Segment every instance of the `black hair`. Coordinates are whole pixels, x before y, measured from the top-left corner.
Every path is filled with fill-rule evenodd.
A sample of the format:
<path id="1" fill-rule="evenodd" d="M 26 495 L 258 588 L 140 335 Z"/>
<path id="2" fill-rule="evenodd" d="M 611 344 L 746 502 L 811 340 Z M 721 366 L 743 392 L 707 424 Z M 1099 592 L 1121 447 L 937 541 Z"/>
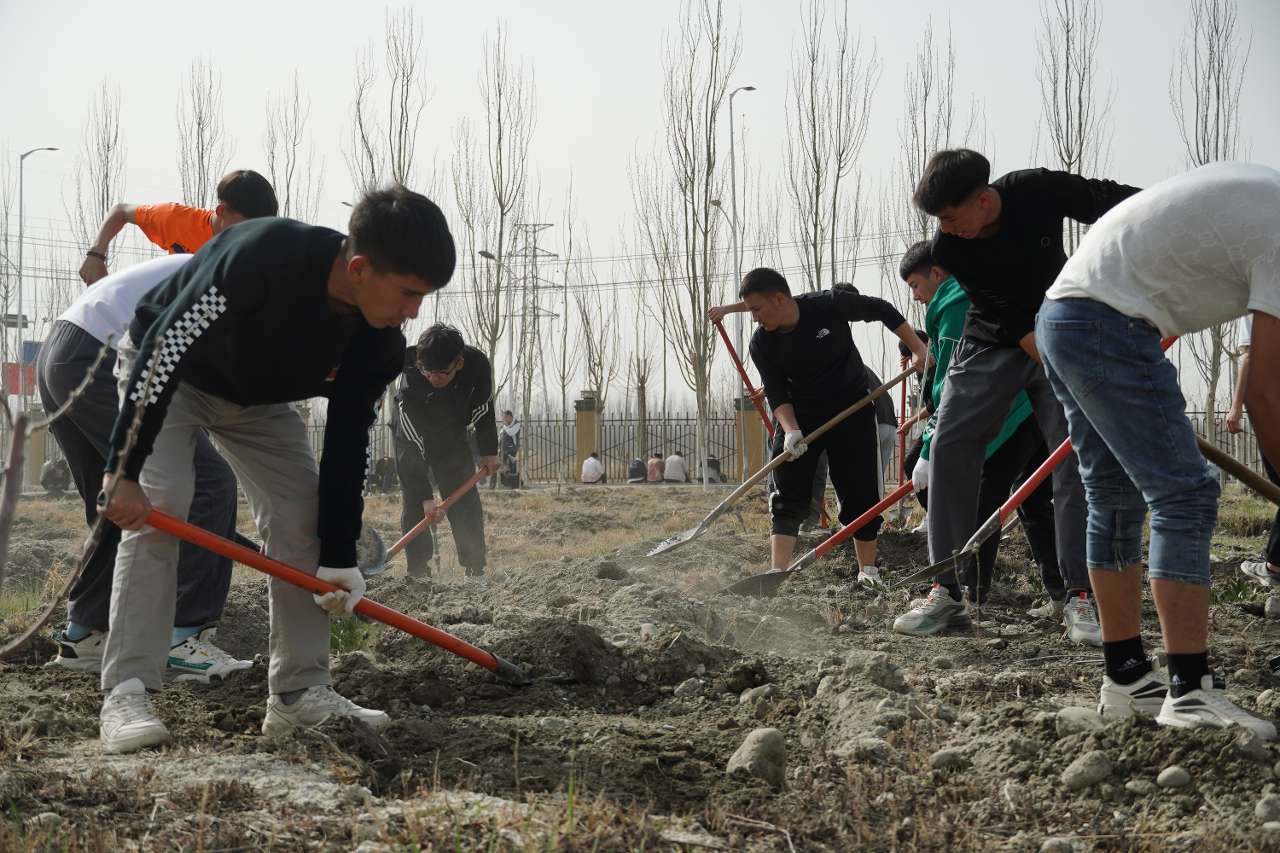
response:
<path id="1" fill-rule="evenodd" d="M 929 160 L 913 195 L 913 203 L 927 214 L 937 216 L 943 209 L 963 203 L 972 193 L 989 185 L 990 175 L 990 163 L 982 154 L 964 148 L 938 151 Z"/>
<path id="2" fill-rule="evenodd" d="M 849 293 L 853 295 L 860 295 L 860 292 L 856 286 L 851 283 L 836 283 L 832 288 L 833 291 L 839 291 Z"/>
<path id="3" fill-rule="evenodd" d="M 510 410 L 503 410 L 501 415 L 509 415 L 513 417 L 514 417 L 514 413 Z"/>
<path id="4" fill-rule="evenodd" d="M 441 323 L 430 326 L 418 338 L 416 362 L 420 370 L 445 370 L 462 354 L 465 343 L 461 331 L 450 325 Z"/>
<path id="5" fill-rule="evenodd" d="M 216 196 L 219 201 L 232 211 L 241 215 L 247 219 L 278 216 L 278 201 L 274 190 L 269 181 L 258 172 L 251 170 L 235 170 L 224 176 L 217 185 Z"/>
<path id="6" fill-rule="evenodd" d="M 598 452 L 594 451 L 589 454 L 589 458 L 594 458 L 599 459 L 599 455 Z"/>
<path id="7" fill-rule="evenodd" d="M 790 296 L 791 292 L 786 279 L 777 271 L 770 268 L 761 267 L 752 270 L 744 276 L 738 293 L 740 298 L 753 294 L 779 293 Z"/>
<path id="8" fill-rule="evenodd" d="M 456 262 L 456 249 L 444 215 L 438 206 L 429 199 L 400 185 L 370 191 L 354 206 L 349 223 L 350 254 L 366 255 L 377 271 L 414 276 L 424 281 L 434 290 L 446 285 L 454 273 Z"/>
<path id="9" fill-rule="evenodd" d="M 922 240 L 911 245 L 902 256 L 899 267 L 900 276 L 905 281 L 912 275 L 918 273 L 927 273 L 934 265 L 930 241 Z"/>
<path id="10" fill-rule="evenodd" d="M 913 354 L 904 341 L 899 340 L 898 345 L 899 351 L 902 358 L 910 358 Z M 929 335 L 922 329 L 916 328 L 915 333 L 927 346 L 929 342 Z"/>

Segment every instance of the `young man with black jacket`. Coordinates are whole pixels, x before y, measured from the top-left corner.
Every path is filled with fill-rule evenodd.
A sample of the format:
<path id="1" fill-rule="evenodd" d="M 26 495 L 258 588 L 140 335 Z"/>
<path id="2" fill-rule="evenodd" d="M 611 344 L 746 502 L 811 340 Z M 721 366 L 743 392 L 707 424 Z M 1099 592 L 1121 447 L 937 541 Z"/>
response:
<path id="1" fill-rule="evenodd" d="M 1139 188 L 1047 169 L 1019 170 L 991 182 L 989 161 L 976 151 L 961 149 L 939 151 L 931 158 L 912 198 L 918 208 L 938 218 L 939 229 L 931 248 L 933 262 L 954 275 L 971 299 L 963 334 L 954 351 L 931 450 L 928 531 L 931 560 L 940 561 L 959 551 L 975 530 L 985 447 L 997 436 L 1016 394 L 1025 389 L 1042 433 L 1051 449 L 1067 437 L 1066 418 L 1042 368 L 1035 346 L 1034 322 L 1044 295 L 1067 260 L 1062 236 L 1067 218 L 1089 225 Z M 1059 567 L 1069 592 L 1063 619 L 1069 639 L 1100 647 L 1102 641 L 1085 560 L 1086 504 L 1075 457 L 1070 455 L 1052 475 Z M 954 571 L 941 575 L 925 601 L 897 619 L 895 631 L 926 635 L 967 620 L 967 612 Z"/>
<path id="2" fill-rule="evenodd" d="M 402 486 L 402 530 L 406 533 L 435 508 L 432 479 L 445 498 L 475 473 L 467 436 L 473 430 L 482 466 L 489 474 L 499 470 L 497 429 L 494 415 L 492 369 L 487 356 L 477 348 L 466 345 L 460 332 L 452 326 L 437 323 L 423 332 L 414 348 L 409 348 L 398 390 L 392 423 L 398 477 Z M 483 514 L 478 488 L 473 487 L 447 511 L 459 558 L 467 576 L 483 576 L 486 563 Z M 429 529 L 405 547 L 409 575 L 429 578 L 434 544 Z"/>
<path id="3" fill-rule="evenodd" d="M 102 674 L 101 740 L 106 752 L 128 752 L 169 740 L 167 728 L 154 714 L 146 691 L 160 689 L 174 609 L 178 540 L 144 524 L 152 506 L 185 519 L 192 499 L 191 468 L 196 434 L 204 428 L 217 440 L 243 486 L 268 555 L 337 585 L 340 590 L 318 597 L 278 579 L 269 583 L 271 631 L 268 702 L 262 731 L 271 737 L 318 724 L 337 714 L 375 727 L 389 722 L 386 713 L 357 706 L 332 690 L 329 669 L 329 615 L 350 614 L 365 591 L 357 559 L 370 429 L 381 394 L 402 370 L 406 343 L 398 327 L 417 314 L 423 297 L 446 284 L 454 271 L 456 251 L 442 212 L 428 199 L 401 187 L 367 193 L 352 210 L 348 235 L 275 217 L 242 223 L 217 235 L 174 275 L 142 299 L 119 354 L 122 409 L 115 423 L 103 489 L 112 496 L 104 514 L 126 531 L 119 546 Z M 323 455 L 317 465 L 302 418 L 289 403 L 318 396 L 329 398 Z"/>
<path id="4" fill-rule="evenodd" d="M 917 369 L 924 369 L 928 350 L 899 312 L 888 301 L 837 289 L 793 296 L 784 277 L 770 268 L 756 268 L 743 277 L 739 303 L 710 309 L 711 320 L 721 320 L 727 313 L 749 311 L 760 327 L 751 338 L 749 353 L 761 376 L 763 389 L 781 429 L 775 432 L 771 455 L 786 454 L 791 460 L 773 471 L 776 492 L 769 498 L 772 519 L 771 566 L 776 571 L 789 566 L 801 522 L 808 516 L 817 457 L 825 449 L 829 460 L 831 479 L 840 503 L 839 521 L 845 525 L 878 502 L 882 483 L 875 411 L 870 405 L 851 415 L 819 439 L 810 454 L 803 437 L 868 394 L 866 370 L 851 335 L 850 322 L 880 321 L 912 349 Z M 863 583 L 879 582 L 875 551 L 881 519 L 877 518 L 853 535 Z"/>

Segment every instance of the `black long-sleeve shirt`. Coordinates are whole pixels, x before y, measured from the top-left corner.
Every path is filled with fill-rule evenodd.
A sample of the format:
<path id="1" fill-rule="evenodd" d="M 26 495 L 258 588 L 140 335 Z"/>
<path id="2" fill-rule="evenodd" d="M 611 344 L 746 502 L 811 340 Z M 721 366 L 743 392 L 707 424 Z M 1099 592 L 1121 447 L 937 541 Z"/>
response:
<path id="1" fill-rule="evenodd" d="M 906 321 L 888 301 L 842 290 L 800 293 L 794 298 L 800 311 L 797 325 L 789 331 L 757 329 L 750 340 L 750 356 L 760 373 L 765 393 L 772 409 L 791 402 L 803 427 L 813 428 L 867 394 L 867 372 L 852 338 L 849 323 L 855 321 L 879 321 L 892 331 Z"/>
<path id="2" fill-rule="evenodd" d="M 481 456 L 497 456 L 498 444 L 496 421 L 494 417 L 492 367 L 485 353 L 469 344 L 463 350 L 463 365 L 446 387 L 436 388 L 422 375 L 416 363 L 416 347 L 406 348 L 404 369 L 396 395 L 397 430 L 412 443 L 429 463 L 434 453 L 450 453 L 467 452 L 466 433 L 469 427 L 475 431 L 477 450 Z"/>
<path id="3" fill-rule="evenodd" d="M 1140 189 L 1107 180 L 1085 178 L 1075 174 L 1039 168 L 1011 172 L 991 183 L 1001 198 L 1000 229 L 990 238 L 965 239 L 938 231 L 932 245 L 933 261 L 956 277 L 972 301 L 966 317 L 965 336 L 976 341 L 1012 347 L 1034 329 L 1035 316 L 1047 291 L 1065 264 L 1064 220 L 1069 218 L 1088 225 Z"/>
<path id="4" fill-rule="evenodd" d="M 112 435 L 108 470 L 113 469 L 144 391 L 148 399 L 137 440 L 124 465 L 124 476 L 136 480 L 165 420 L 168 404 L 179 383 L 185 381 L 201 391 L 241 406 L 285 403 L 321 396 L 329 398 L 323 455 L 320 463 L 318 532 L 321 542 L 320 564 L 335 567 L 354 566 L 363 510 L 362 489 L 368 465 L 368 432 L 375 419 L 377 399 L 401 370 L 406 341 L 398 329 L 374 329 L 357 313 L 339 313 L 329 306 L 328 274 L 344 240 L 342 233 L 281 218 L 265 218 L 243 222 L 218 234 L 176 273 L 145 296 L 139 304 L 129 334 L 139 351 Z M 157 365 L 150 387 L 145 388 L 152 365 Z"/>

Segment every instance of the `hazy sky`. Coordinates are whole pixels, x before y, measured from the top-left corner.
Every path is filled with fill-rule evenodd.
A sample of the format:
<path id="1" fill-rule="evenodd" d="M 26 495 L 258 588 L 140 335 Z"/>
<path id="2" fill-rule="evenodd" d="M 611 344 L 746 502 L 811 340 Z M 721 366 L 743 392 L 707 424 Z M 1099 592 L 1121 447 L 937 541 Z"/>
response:
<path id="1" fill-rule="evenodd" d="M 16 162 L 19 151 L 46 144 L 64 149 L 27 159 L 27 235 L 71 239 L 63 204 L 88 107 L 103 82 L 120 89 L 127 167 L 125 200 L 148 203 L 179 198 L 174 104 L 190 62 L 210 58 L 222 72 L 225 118 L 235 149 L 232 164 L 266 171 L 261 147 L 266 95 L 289 84 L 295 71 L 312 102 L 311 129 L 325 177 L 320 223 L 342 227 L 352 193 L 341 146 L 346 142 L 356 52 L 382 40 L 386 13 L 406 4 L 323 0 L 280 0 L 182 5 L 136 0 L 102 3 L 0 0 L 0 150 Z M 632 207 L 626 167 L 632 153 L 649 149 L 660 130 L 663 41 L 679 16 L 678 2 L 481 2 L 413 4 L 421 26 L 432 98 L 423 117 L 418 154 L 447 166 L 453 130 L 461 116 L 482 117 L 478 85 L 482 46 L 500 22 L 508 29 L 510 55 L 525 62 L 536 77 L 537 123 L 529 160 L 542 182 L 547 221 L 556 221 L 570 172 L 598 256 L 615 252 L 617 235 Z M 867 45 L 874 43 L 884 65 L 861 167 L 872 182 L 886 174 L 895 154 L 904 73 L 929 18 L 942 36 L 950 25 L 957 55 L 956 99 L 961 105 L 975 97 L 984 108 L 997 171 L 1031 165 L 1041 107 L 1036 75 L 1039 5 L 1029 0 L 991 0 L 962 4 L 930 0 L 890 3 L 855 0 L 849 10 Z M 1182 0 L 1104 1 L 1099 63 L 1101 85 L 1115 88 L 1110 176 L 1141 186 L 1184 169 L 1185 159 L 1168 100 L 1168 81 L 1190 5 Z M 786 125 L 784 103 L 800 7 L 798 3 L 747 0 L 725 6 L 742 24 L 742 53 L 734 83 L 759 87 L 734 101 L 749 136 L 752 165 L 773 178 L 782 162 Z M 1242 100 L 1242 132 L 1251 160 L 1280 166 L 1280 115 L 1274 95 L 1280 79 L 1280 3 L 1270 0 L 1239 0 L 1241 29 L 1254 40 Z M 554 250 L 557 228 L 545 238 Z"/>

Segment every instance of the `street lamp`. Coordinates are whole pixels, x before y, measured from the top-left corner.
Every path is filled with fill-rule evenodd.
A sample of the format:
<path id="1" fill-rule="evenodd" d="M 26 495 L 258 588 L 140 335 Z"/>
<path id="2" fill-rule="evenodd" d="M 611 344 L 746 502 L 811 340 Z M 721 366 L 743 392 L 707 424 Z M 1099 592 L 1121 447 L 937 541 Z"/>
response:
<path id="1" fill-rule="evenodd" d="M 23 265 L 24 217 L 24 183 L 23 179 L 25 159 L 32 154 L 41 151 L 58 151 L 57 147 L 37 147 L 22 153 L 19 158 L 19 224 L 18 247 L 18 276 L 17 313 L 19 317 L 19 332 L 18 336 L 19 350 L 18 356 L 19 376 L 19 393 L 23 411 L 26 407 L 26 391 L 25 372 L 22 360 L 22 330 L 21 319 L 23 315 L 23 286 L 24 282 Z"/>
<path id="2" fill-rule="evenodd" d="M 736 193 L 736 142 L 735 138 L 733 100 L 737 93 L 743 91 L 755 91 L 755 87 L 749 85 L 736 88 L 729 94 L 731 198 L 732 213 L 731 218 L 732 244 L 735 270 L 734 289 L 741 285 L 741 248 L 739 238 L 739 223 Z M 740 314 L 735 314 L 735 338 L 737 347 L 741 352 L 743 345 L 743 320 Z"/>

